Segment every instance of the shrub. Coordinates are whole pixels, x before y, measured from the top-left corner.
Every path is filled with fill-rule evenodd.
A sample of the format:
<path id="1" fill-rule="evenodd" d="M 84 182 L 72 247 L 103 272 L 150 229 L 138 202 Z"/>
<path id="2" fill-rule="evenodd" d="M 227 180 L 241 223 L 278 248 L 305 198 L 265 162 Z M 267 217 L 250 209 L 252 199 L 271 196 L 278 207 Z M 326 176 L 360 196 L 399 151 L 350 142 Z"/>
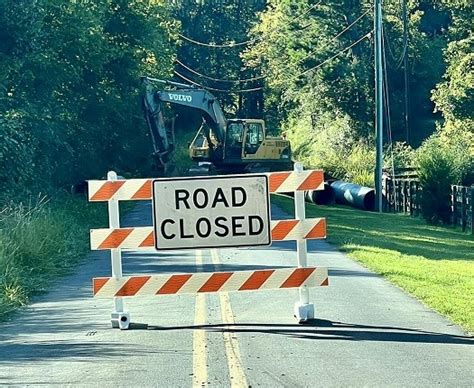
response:
<path id="1" fill-rule="evenodd" d="M 364 186 L 373 187 L 374 183 L 375 157 L 375 148 L 366 142 L 359 142 L 353 146 L 349 153 L 347 160 L 343 161 L 345 169 L 345 173 L 344 180 Z"/>
<path id="2" fill-rule="evenodd" d="M 392 168 L 396 170 L 403 168 L 408 168 L 414 166 L 416 154 L 415 150 L 409 145 L 404 142 L 395 142 L 390 149 L 390 145 L 384 152 L 384 168 L 391 170 Z"/>
<path id="3" fill-rule="evenodd" d="M 358 141 L 350 117 L 346 115 L 335 115 L 331 113 L 324 113 L 317 117 L 316 123 L 312 123 L 310 118 L 306 116 L 290 118 L 285 126 L 294 151 L 294 158 L 302 163 L 308 168 L 320 168 L 332 177 L 364 185 L 373 186 L 375 155 L 368 142 Z"/>
<path id="4" fill-rule="evenodd" d="M 451 185 L 456 184 L 469 184 L 469 180 L 472 175 L 474 156 L 472 152 L 473 146 L 472 139 L 472 135 L 465 131 L 459 131 L 453 130 L 449 134 L 444 131 L 439 131 L 426 140 L 417 151 L 417 158 L 416 158 L 420 182 L 423 189 L 421 201 L 422 214 L 427 221 L 435 224 L 440 222 L 448 223 L 450 218 L 450 201 Z"/>

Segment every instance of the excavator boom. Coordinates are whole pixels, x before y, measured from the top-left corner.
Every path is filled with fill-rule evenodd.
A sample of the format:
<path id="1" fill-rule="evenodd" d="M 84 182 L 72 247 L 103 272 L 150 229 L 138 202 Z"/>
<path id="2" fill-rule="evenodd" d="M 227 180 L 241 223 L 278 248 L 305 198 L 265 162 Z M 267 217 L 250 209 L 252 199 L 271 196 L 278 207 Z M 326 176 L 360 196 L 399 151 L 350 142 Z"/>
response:
<path id="1" fill-rule="evenodd" d="M 215 97 L 208 91 L 204 89 L 199 89 L 189 85 L 145 77 L 143 80 L 146 86 L 146 90 L 143 99 L 143 104 L 146 120 L 150 129 L 152 136 L 155 154 L 164 159 L 173 148 L 170 142 L 170 134 L 164 125 L 163 112 L 163 103 L 169 103 L 191 108 L 200 111 L 206 122 L 212 130 L 213 136 L 217 142 L 216 147 L 222 147 L 224 143 L 226 134 L 226 119 L 220 105 Z M 159 83 L 169 87 L 162 90 L 157 90 L 154 84 Z"/>

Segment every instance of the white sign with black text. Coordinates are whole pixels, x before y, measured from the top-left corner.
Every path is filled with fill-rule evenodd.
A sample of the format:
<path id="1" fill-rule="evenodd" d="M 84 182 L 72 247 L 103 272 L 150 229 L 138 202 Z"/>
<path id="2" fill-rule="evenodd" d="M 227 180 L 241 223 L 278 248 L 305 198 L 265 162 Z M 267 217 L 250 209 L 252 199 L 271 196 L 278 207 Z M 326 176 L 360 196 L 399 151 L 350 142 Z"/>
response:
<path id="1" fill-rule="evenodd" d="M 252 246 L 267 245 L 271 243 L 268 179 L 267 175 L 233 175 L 227 176 L 177 178 L 166 178 L 153 181 L 153 209 L 155 236 L 155 247 L 159 250 Z"/>

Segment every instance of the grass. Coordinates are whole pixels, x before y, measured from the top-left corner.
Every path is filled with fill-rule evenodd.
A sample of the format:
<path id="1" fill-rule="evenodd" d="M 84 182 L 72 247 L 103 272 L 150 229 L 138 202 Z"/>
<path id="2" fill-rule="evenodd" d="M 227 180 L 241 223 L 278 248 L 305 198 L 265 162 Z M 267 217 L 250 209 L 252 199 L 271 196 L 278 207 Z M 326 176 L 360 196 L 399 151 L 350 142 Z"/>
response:
<path id="1" fill-rule="evenodd" d="M 378 214 L 341 206 L 318 206 L 307 204 L 307 217 L 326 217 L 328 226 L 328 242 L 336 246 L 342 251 L 368 268 L 382 275 L 420 300 L 470 332 L 474 332 L 474 237 L 455 229 L 428 225 L 421 219 L 400 214 Z M 272 202 L 293 215 L 293 200 L 282 196 L 274 196 Z"/>
<path id="2" fill-rule="evenodd" d="M 28 303 L 29 298 L 33 295 L 46 290 L 49 283 L 54 279 L 69 272 L 79 262 L 84 258 L 89 250 L 89 230 L 95 226 L 107 224 L 106 205 L 95 203 L 89 204 L 84 197 L 62 194 L 53 199 L 40 198 L 27 204 L 10 204 L 0 210 L 0 319 L 4 318 L 6 314 Z"/>

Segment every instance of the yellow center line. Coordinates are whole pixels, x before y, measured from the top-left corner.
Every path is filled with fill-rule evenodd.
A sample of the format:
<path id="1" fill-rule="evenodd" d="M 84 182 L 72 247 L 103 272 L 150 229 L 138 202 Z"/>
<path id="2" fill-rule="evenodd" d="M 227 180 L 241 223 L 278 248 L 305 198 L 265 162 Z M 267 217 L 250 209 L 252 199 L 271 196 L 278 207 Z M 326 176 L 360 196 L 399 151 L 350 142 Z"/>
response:
<path id="1" fill-rule="evenodd" d="M 236 335 L 228 331 L 224 331 L 223 336 L 227 360 L 230 378 L 231 387 L 249 387 L 247 380 L 243 370 L 239 346 Z M 229 296 L 227 292 L 221 292 L 219 294 L 222 322 L 228 325 L 234 325 L 235 323 Z M 220 263 L 219 255 L 214 248 L 211 252 L 212 263 L 216 265 Z"/>
<path id="2" fill-rule="evenodd" d="M 207 385 L 207 365 L 206 342 L 205 330 L 198 328 L 193 331 L 193 387 L 203 387 Z M 206 303 L 205 294 L 197 294 L 195 302 L 195 315 L 194 324 L 199 326 L 206 324 Z M 200 250 L 196 250 L 196 264 L 200 273 L 202 270 L 203 260 L 202 251 Z"/>

